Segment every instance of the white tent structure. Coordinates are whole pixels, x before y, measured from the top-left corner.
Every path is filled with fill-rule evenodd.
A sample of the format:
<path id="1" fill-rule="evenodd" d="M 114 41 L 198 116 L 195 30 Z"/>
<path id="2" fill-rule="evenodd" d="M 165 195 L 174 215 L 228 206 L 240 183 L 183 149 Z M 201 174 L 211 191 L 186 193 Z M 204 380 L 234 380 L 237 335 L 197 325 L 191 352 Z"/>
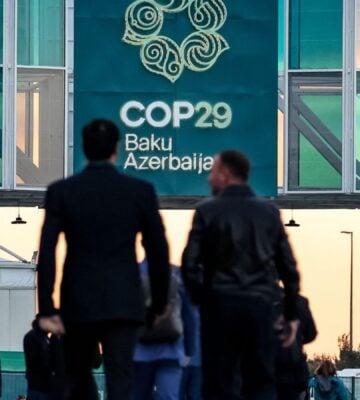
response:
<path id="1" fill-rule="evenodd" d="M 0 351 L 23 351 L 22 342 L 24 334 L 31 328 L 31 323 L 34 318 L 36 310 L 36 284 L 35 278 L 36 266 L 33 261 L 29 262 L 0 244 L 0 249 L 7 254 L 7 258 L 12 258 L 16 260 L 11 260 L 0 258 Z"/>

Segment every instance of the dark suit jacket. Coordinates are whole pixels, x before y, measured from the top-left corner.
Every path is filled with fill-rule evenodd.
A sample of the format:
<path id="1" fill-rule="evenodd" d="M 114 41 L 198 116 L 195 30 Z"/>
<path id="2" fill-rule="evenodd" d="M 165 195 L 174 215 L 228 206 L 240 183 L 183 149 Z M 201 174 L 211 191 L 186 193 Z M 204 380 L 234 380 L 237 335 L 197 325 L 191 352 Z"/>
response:
<path id="1" fill-rule="evenodd" d="M 52 297 L 55 275 L 55 249 L 59 233 L 64 231 L 67 244 L 67 251 L 61 288 L 61 314 L 66 322 L 86 322 L 119 319 L 143 321 L 144 315 L 144 303 L 139 272 L 135 254 L 135 237 L 141 232 L 149 266 L 150 281 L 153 295 L 153 310 L 159 314 L 165 307 L 167 300 L 169 276 L 168 249 L 153 187 L 144 181 L 120 174 L 110 163 L 90 163 L 82 172 L 67 179 L 59 181 L 49 186 L 45 200 L 46 215 L 41 238 L 38 271 L 39 308 L 41 315 L 51 315 L 55 313 Z"/>

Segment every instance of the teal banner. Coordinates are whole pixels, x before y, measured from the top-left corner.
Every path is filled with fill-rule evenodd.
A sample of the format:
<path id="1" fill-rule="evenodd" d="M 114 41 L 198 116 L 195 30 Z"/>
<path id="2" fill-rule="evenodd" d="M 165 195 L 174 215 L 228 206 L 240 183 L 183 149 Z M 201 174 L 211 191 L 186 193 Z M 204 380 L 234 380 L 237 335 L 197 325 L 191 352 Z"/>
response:
<path id="1" fill-rule="evenodd" d="M 225 149 L 239 149 L 249 156 L 252 166 L 251 183 L 259 195 L 274 196 L 277 189 L 277 102 L 278 0 L 75 0 L 75 105 L 74 170 L 78 171 L 86 164 L 81 151 L 81 127 L 93 118 L 108 118 L 118 123 L 122 136 L 118 168 L 124 172 L 153 182 L 159 194 L 167 196 L 188 196 L 209 195 L 207 176 L 212 166 L 214 154 Z"/>

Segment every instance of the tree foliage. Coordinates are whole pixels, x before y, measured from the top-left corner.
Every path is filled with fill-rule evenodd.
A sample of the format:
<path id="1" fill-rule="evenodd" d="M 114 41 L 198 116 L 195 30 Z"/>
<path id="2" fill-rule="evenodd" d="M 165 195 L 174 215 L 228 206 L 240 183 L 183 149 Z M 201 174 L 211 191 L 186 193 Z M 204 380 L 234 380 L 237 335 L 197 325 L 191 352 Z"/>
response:
<path id="1" fill-rule="evenodd" d="M 351 349 L 350 345 L 349 334 L 342 334 L 338 339 L 338 343 L 339 353 L 338 357 L 325 354 L 314 354 L 312 358 L 308 360 L 309 371 L 311 376 L 313 376 L 315 370 L 320 363 L 325 360 L 331 360 L 335 364 L 337 369 L 340 370 L 347 368 L 360 368 L 360 345 L 357 350 Z"/>
<path id="2" fill-rule="evenodd" d="M 359 346 L 357 350 L 351 349 L 350 345 L 349 336 L 348 334 L 344 334 L 338 338 L 339 355 L 339 359 L 337 360 L 336 365 L 337 369 L 341 370 L 345 368 L 360 368 L 360 350 Z"/>

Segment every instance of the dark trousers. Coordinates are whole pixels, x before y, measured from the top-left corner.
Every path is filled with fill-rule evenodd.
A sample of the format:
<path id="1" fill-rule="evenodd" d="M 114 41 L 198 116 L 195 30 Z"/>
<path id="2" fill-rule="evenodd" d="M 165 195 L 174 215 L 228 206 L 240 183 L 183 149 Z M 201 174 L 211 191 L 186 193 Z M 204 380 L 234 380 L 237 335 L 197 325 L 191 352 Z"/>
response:
<path id="1" fill-rule="evenodd" d="M 278 387 L 278 400 L 304 400 L 306 395 L 306 391 L 300 391 L 296 389 L 291 385 L 282 385 Z"/>
<path id="2" fill-rule="evenodd" d="M 251 295 L 220 293 L 213 293 L 204 300 L 201 312 L 202 322 L 203 388 L 203 400 L 276 400 L 276 390 L 274 380 L 274 366 L 275 340 L 273 330 L 273 318 L 272 305 L 259 296 Z"/>
<path id="3" fill-rule="evenodd" d="M 98 395 L 96 385 L 92 373 L 92 369 L 98 343 L 100 342 L 102 346 L 105 374 L 107 394 L 107 400 L 130 400 L 132 394 L 133 372 L 133 365 L 132 361 L 136 340 L 137 325 L 135 323 L 118 320 L 120 321 L 108 321 L 66 326 L 66 334 L 64 337 L 64 350 L 66 377 L 65 400 L 98 400 Z"/>
<path id="4" fill-rule="evenodd" d="M 197 367 L 193 366 L 189 366 L 185 368 L 184 367 L 180 389 L 180 393 L 179 400 L 202 400 L 202 374 L 200 365 Z"/>
<path id="5" fill-rule="evenodd" d="M 49 398 L 47 394 L 42 392 L 40 392 L 36 390 L 28 389 L 27 394 L 27 400 L 49 400 Z"/>

